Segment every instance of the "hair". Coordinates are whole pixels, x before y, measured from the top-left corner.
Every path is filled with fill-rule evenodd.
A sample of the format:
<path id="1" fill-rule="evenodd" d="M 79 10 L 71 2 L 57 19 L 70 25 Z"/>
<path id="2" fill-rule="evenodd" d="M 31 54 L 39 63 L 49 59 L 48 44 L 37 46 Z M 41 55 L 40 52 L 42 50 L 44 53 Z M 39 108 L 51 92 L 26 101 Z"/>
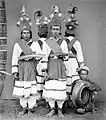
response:
<path id="1" fill-rule="evenodd" d="M 52 35 L 51 30 L 53 26 L 57 26 L 60 27 L 60 31 L 59 35 L 62 35 L 61 30 L 61 26 L 57 25 L 54 25 L 50 26 L 50 32 Z"/>
<path id="2" fill-rule="evenodd" d="M 82 70 L 83 70 L 87 72 L 87 76 L 89 73 L 87 70 L 83 69 L 82 69 L 79 71 L 78 72 L 80 75 Z"/>
<path id="3" fill-rule="evenodd" d="M 63 36 L 67 37 L 72 36 L 72 37 L 76 37 L 77 36 L 73 33 L 69 33 L 65 31 L 65 35 Z"/>
<path id="4" fill-rule="evenodd" d="M 25 30 L 29 30 L 30 34 L 30 39 L 32 39 L 32 31 L 28 29 L 25 29 L 21 31 L 20 36 L 21 39 L 23 39 L 23 36 L 22 36 L 24 30 Z"/>
<path id="5" fill-rule="evenodd" d="M 38 36 L 41 38 L 47 38 L 48 32 L 38 32 Z"/>
<path id="6" fill-rule="evenodd" d="M 57 26 L 60 27 L 60 31 L 61 30 L 61 26 L 57 25 L 52 25 L 50 26 L 50 30 L 51 30 L 53 26 Z"/>

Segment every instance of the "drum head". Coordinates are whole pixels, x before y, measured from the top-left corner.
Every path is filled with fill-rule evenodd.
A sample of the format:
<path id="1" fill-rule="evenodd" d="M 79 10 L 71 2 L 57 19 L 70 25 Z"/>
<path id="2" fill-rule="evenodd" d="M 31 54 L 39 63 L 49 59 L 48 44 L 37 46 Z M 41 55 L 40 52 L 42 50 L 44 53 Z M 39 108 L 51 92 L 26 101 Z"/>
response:
<path id="1" fill-rule="evenodd" d="M 85 88 L 82 88 L 79 95 L 79 99 L 77 104 L 79 105 L 77 106 L 85 106 L 87 103 L 89 99 L 89 91 L 87 87 L 83 87 Z"/>
<path id="2" fill-rule="evenodd" d="M 89 99 L 90 93 L 89 94 L 88 84 L 87 86 L 86 82 L 81 81 L 77 81 L 73 89 L 72 94 L 72 101 L 74 106 L 77 107 L 82 107 L 86 105 Z"/>

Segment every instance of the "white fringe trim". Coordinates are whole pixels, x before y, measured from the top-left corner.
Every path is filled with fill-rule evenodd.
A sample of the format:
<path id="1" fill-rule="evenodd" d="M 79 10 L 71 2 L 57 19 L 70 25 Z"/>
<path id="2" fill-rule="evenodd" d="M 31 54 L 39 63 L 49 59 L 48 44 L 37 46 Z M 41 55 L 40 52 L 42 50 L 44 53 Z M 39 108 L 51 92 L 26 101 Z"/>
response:
<path id="1" fill-rule="evenodd" d="M 28 97 L 30 96 L 30 94 L 35 95 L 37 94 L 37 86 L 36 81 L 15 81 L 15 85 L 13 89 L 13 96 L 18 97 L 23 97 L 21 96 Z"/>
<path id="2" fill-rule="evenodd" d="M 47 89 L 54 89 L 61 90 L 66 89 L 66 81 L 61 81 L 55 80 L 51 80 L 46 82 L 45 83 L 44 87 Z"/>
<path id="3" fill-rule="evenodd" d="M 45 99 L 46 98 L 58 100 L 62 100 L 66 99 L 66 90 L 64 91 L 49 91 L 44 89 L 43 91 L 43 95 Z"/>

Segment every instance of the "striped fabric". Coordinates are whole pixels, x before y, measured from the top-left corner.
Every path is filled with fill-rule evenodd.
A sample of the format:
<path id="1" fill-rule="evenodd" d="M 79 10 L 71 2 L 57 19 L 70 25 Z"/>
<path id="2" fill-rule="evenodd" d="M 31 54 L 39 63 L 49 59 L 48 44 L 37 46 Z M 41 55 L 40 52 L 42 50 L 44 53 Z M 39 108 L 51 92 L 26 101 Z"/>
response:
<path id="1" fill-rule="evenodd" d="M 61 79 L 59 80 L 50 80 L 45 82 L 43 93 L 43 97 L 50 100 L 50 99 L 59 100 L 64 100 L 66 97 L 66 80 Z"/>
<path id="2" fill-rule="evenodd" d="M 15 81 L 14 87 L 13 90 L 13 96 L 18 97 L 29 97 L 31 95 L 36 95 L 37 93 L 37 87 L 36 80 L 32 81 Z"/>
<path id="3" fill-rule="evenodd" d="M 71 76 L 71 78 L 67 78 L 67 84 L 66 82 L 67 90 L 65 91 L 70 92 L 71 92 L 71 84 L 76 80 L 80 79 L 80 78 L 77 71 L 75 70 L 78 68 L 78 64 L 75 58 L 72 58 L 71 60 L 70 58 L 66 64 L 67 70 L 67 75 L 70 76 Z"/>

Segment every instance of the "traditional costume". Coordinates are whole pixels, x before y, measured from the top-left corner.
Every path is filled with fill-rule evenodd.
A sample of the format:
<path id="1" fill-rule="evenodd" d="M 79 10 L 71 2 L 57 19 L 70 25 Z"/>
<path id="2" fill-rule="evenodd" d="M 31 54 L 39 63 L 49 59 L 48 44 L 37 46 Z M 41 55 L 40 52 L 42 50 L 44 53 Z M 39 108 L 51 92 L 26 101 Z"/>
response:
<path id="1" fill-rule="evenodd" d="M 39 11 L 35 11 L 34 15 L 37 15 L 35 16 L 36 18 L 36 23 L 38 30 L 38 35 L 39 37 L 37 41 L 36 42 L 36 46 L 35 46 L 37 49 L 37 54 L 42 54 L 43 52 L 43 44 L 47 38 L 48 32 L 48 24 L 49 20 L 45 17 L 43 17 L 43 14 L 41 10 L 37 10 Z M 43 87 L 44 83 L 44 78 L 39 76 L 37 76 L 37 79 L 38 91 L 42 98 Z M 37 70 L 39 75 L 43 75 L 43 70 L 42 72 L 43 68 L 43 64 L 46 64 L 42 62 L 44 60 L 42 59 L 41 59 L 38 64 L 37 66 Z"/>
<path id="2" fill-rule="evenodd" d="M 81 47 L 80 42 L 74 38 L 70 36 L 71 37 L 67 37 L 66 42 L 67 40 L 68 48 L 69 52 L 77 56 L 75 57 L 77 58 L 70 58 L 69 56 L 69 59 L 66 64 L 67 68 L 67 75 L 72 77 L 70 78 L 72 79 L 68 78 L 67 79 L 67 92 L 71 92 L 71 86 L 74 81 L 80 79 L 79 75 L 77 71 L 77 69 L 78 69 L 84 65 L 84 60 Z"/>
<path id="3" fill-rule="evenodd" d="M 75 38 L 76 34 L 75 31 L 76 33 L 76 29 L 78 25 L 78 21 L 74 19 L 76 18 L 74 16 L 75 12 L 76 11 L 72 12 L 74 8 L 73 7 L 72 11 L 68 10 L 68 15 L 69 17 L 67 23 L 66 21 L 66 26 L 65 35 L 68 48 L 69 53 L 71 53 L 75 55 L 77 57 L 75 58 L 70 58 L 69 56 L 69 60 L 66 62 L 67 70 L 67 75 L 71 76 L 71 78 L 67 78 L 67 94 L 71 92 L 72 84 L 74 81 L 80 79 L 78 74 L 77 69 L 78 69 L 84 65 L 84 60 L 81 46 L 80 42 Z"/>
<path id="4" fill-rule="evenodd" d="M 28 109 L 32 110 L 31 109 L 36 105 L 36 100 L 38 99 L 37 88 L 37 80 L 36 76 L 37 72 L 36 67 L 39 59 L 42 59 L 39 56 L 37 60 L 36 58 L 32 56 L 35 55 L 37 50 L 35 49 L 38 49 L 34 46 L 36 46 L 36 42 L 34 42 L 31 38 L 27 43 L 23 38 L 18 40 L 17 40 L 15 44 L 14 45 L 12 59 L 12 74 L 18 73 L 19 75 L 17 79 L 15 78 L 14 84 L 13 95 L 14 96 L 20 99 L 20 104 L 25 111 L 24 112 Z M 28 30 L 31 31 L 31 25 L 29 19 L 28 19 L 24 16 L 26 15 L 25 7 L 21 10 L 24 12 L 25 12 L 25 14 L 22 15 L 18 22 L 18 25 L 21 31 L 21 34 L 24 30 Z M 28 15 L 27 16 L 28 18 Z"/>
<path id="5" fill-rule="evenodd" d="M 50 116 L 53 114 L 53 111 L 52 111 L 55 107 L 55 103 L 56 101 L 58 105 L 58 109 L 63 109 L 62 108 L 62 106 L 66 97 L 66 81 L 67 77 L 66 72 L 66 68 L 64 62 L 64 58 L 63 54 L 68 52 L 67 44 L 65 40 L 64 41 L 62 37 L 53 38 L 52 33 L 51 32 L 51 37 L 46 40 L 43 47 L 43 53 L 47 55 L 47 58 L 46 56 L 45 61 L 47 61 L 47 64 L 44 65 L 45 69 L 47 69 L 48 77 L 45 81 L 45 83 L 43 93 L 43 97 L 46 98 L 46 99 L 49 104 L 51 108 L 51 112 L 47 115 Z M 59 26 L 59 28 L 63 27 L 61 25 L 60 18 L 58 16 L 54 16 L 49 24 L 50 31 L 52 26 Z M 60 110 L 59 111 L 60 114 Z"/>
<path id="6" fill-rule="evenodd" d="M 58 54 L 62 55 L 64 53 L 62 52 L 67 53 L 67 51 L 68 51 L 66 42 L 63 40 L 62 42 L 62 38 L 59 38 L 56 42 L 55 38 L 51 37 L 47 40 L 45 41 L 47 42 L 43 45 L 45 45 L 43 49 L 44 49 L 44 54 L 45 52 L 48 56 L 48 65 L 47 63 L 48 76 L 49 74 L 51 78 L 54 78 L 54 80 L 50 79 L 52 80 L 45 81 L 44 90 L 44 91 L 43 95 L 48 98 L 50 98 L 56 100 L 61 100 L 65 101 L 64 100 L 66 96 L 66 85 L 65 87 L 66 83 L 66 77 L 67 79 L 66 73 L 66 69 L 65 65 L 63 61 L 63 58 L 58 56 Z M 53 94 L 48 94 L 51 92 Z M 52 90 L 53 88 L 55 90 Z M 51 90 L 49 90 L 50 88 Z"/>

